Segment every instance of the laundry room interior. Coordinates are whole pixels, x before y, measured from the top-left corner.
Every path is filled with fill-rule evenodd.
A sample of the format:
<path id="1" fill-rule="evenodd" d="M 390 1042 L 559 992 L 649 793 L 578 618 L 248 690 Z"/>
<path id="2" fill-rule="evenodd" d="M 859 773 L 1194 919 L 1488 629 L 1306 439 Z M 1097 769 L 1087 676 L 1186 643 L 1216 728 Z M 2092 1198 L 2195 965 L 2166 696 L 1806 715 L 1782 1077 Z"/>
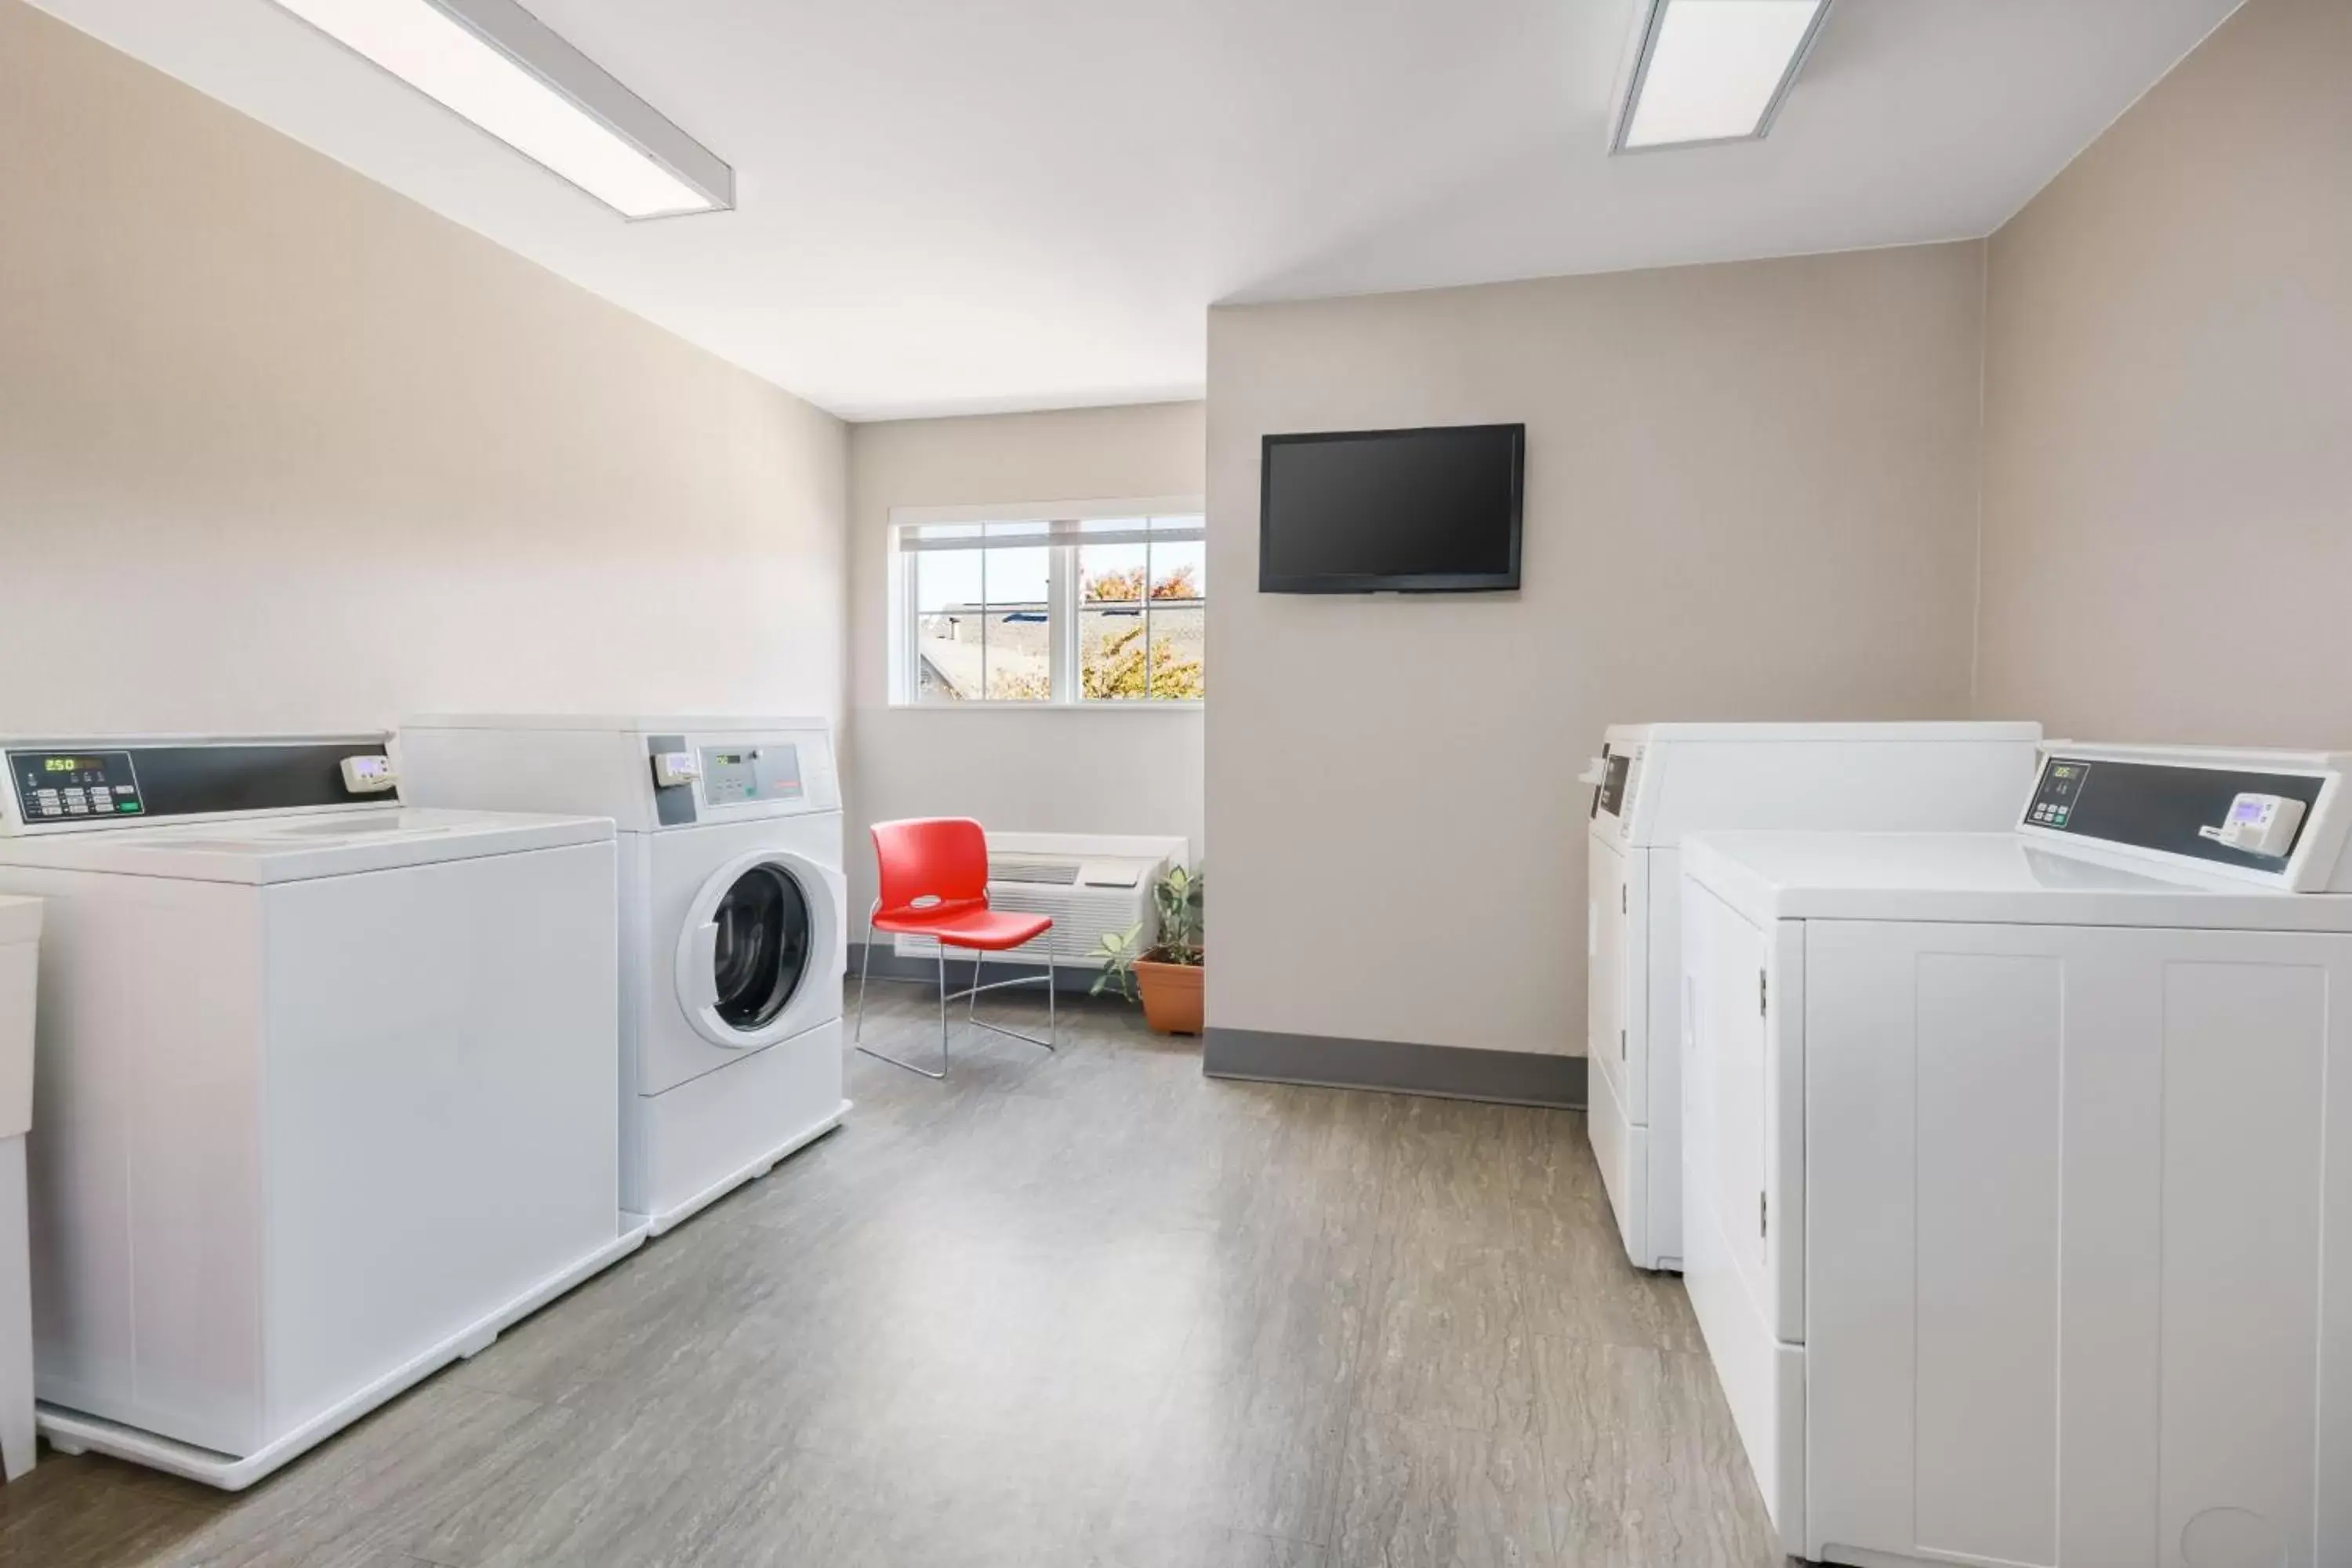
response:
<path id="1" fill-rule="evenodd" d="M 1149 0 L 1117 5 L 562 0 L 0 0 L 0 1568 L 1718 1568 L 1775 1565 L 2309 1568 L 2352 1563 L 2352 5 L 2338 0 Z"/>

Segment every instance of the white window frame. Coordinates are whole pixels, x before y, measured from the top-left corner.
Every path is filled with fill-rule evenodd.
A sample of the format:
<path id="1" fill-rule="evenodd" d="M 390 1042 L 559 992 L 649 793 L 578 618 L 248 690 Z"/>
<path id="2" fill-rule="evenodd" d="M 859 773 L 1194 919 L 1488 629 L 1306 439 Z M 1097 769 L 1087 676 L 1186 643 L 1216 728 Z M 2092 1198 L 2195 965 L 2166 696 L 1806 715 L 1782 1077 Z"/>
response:
<path id="1" fill-rule="evenodd" d="M 1198 699 L 1087 699 L 1079 695 L 1079 634 L 1077 552 L 1087 543 L 1129 542 L 1126 536 L 1049 536 L 1043 542 L 1049 550 L 1050 699 L 1039 700 L 983 699 L 955 701 L 922 701 L 919 695 L 919 638 L 917 576 L 907 565 L 918 551 L 906 543 L 909 532 L 928 526 L 1018 522 L 1058 525 L 1139 518 L 1205 516 L 1204 499 L 1196 495 L 954 506 L 896 507 L 889 510 L 887 550 L 889 706 L 929 711 L 1002 710 L 1024 711 L 1198 711 L 1204 704 Z M 1135 537 L 1171 543 L 1204 540 L 1206 528 L 1149 530 Z M 1003 539 L 997 547 L 1019 547 L 1016 541 Z M 1145 590 L 1148 632 L 1149 584 Z"/>

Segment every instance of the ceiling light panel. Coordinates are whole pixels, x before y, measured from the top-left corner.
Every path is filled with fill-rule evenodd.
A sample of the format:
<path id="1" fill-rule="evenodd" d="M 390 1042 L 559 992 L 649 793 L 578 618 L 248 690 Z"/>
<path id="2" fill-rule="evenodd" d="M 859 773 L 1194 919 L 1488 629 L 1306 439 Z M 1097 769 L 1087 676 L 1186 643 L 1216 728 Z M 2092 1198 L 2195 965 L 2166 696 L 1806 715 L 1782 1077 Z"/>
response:
<path id="1" fill-rule="evenodd" d="M 282 7 L 629 218 L 644 219 L 731 207 L 733 177 L 727 165 L 510 0 L 276 0 Z"/>
<path id="2" fill-rule="evenodd" d="M 1760 138 L 1765 134 L 1801 68 L 1829 7 L 1829 0 L 1645 0 L 1641 14 L 1642 47 L 1616 123 L 1613 151 L 1634 151 Z"/>

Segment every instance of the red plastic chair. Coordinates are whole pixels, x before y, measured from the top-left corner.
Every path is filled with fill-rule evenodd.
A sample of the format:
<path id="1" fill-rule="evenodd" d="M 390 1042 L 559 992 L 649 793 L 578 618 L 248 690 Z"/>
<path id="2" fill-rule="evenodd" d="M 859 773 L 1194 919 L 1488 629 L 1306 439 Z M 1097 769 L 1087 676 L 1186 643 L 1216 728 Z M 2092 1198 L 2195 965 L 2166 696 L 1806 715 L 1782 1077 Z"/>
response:
<path id="1" fill-rule="evenodd" d="M 982 985 L 980 979 L 985 953 L 1013 950 L 1048 931 L 1055 922 L 1047 916 L 992 910 L 988 903 L 988 855 L 983 829 L 978 822 L 962 817 L 885 821 L 871 827 L 878 870 L 878 897 L 869 915 L 867 939 L 861 963 L 858 1015 L 854 1040 L 859 1051 L 932 1079 L 944 1079 L 950 1067 L 948 1006 L 952 1000 L 968 998 L 968 1025 L 1055 1049 L 1055 961 L 1049 946 L 1047 953 L 1048 1037 L 1042 1037 L 978 1020 L 975 1002 L 980 992 L 1039 982 L 1041 976 L 1026 975 Z M 874 935 L 877 931 L 934 937 L 939 953 L 941 1068 L 936 1071 L 862 1046 L 862 1026 Z M 973 984 L 950 995 L 947 986 L 946 953 L 950 945 L 973 952 Z"/>

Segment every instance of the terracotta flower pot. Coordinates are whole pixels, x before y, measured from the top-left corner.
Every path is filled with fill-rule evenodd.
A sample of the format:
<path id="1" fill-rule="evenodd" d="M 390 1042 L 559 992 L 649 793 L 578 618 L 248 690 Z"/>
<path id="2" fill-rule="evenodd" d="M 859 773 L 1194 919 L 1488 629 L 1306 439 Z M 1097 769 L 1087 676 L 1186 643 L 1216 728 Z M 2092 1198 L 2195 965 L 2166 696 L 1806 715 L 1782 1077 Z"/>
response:
<path id="1" fill-rule="evenodd" d="M 1155 1032 L 1199 1036 L 1202 1027 L 1202 984 L 1205 966 L 1171 963 L 1150 959 L 1139 959 L 1133 966 L 1147 1022 Z"/>

